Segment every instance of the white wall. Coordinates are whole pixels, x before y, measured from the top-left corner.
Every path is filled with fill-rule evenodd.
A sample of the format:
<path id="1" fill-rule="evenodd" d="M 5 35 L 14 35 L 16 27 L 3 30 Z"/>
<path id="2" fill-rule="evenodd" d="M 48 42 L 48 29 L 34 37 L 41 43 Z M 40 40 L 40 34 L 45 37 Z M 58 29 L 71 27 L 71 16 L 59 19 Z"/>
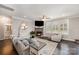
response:
<path id="1" fill-rule="evenodd" d="M 0 40 L 6 39 L 5 38 L 7 35 L 8 37 L 8 28 L 7 30 L 8 27 L 6 26 L 11 24 L 11 18 L 3 16 L 0 16 Z"/>
<path id="2" fill-rule="evenodd" d="M 64 17 L 63 19 L 56 19 L 56 20 L 52 20 L 52 21 L 46 22 L 48 26 L 49 25 L 48 29 L 51 28 L 53 26 L 53 24 L 57 24 L 58 26 L 59 24 L 64 24 L 64 23 L 67 23 L 67 31 L 66 32 L 62 32 L 64 38 L 64 40 L 75 41 L 75 39 L 79 39 L 79 17 L 71 17 L 71 18 L 67 18 L 66 20 Z M 49 32 L 51 34 L 56 32 L 57 33 L 60 33 L 56 31 L 51 31 Z M 48 30 L 45 28 L 45 33 L 48 33 Z M 61 33 L 61 32 L 60 32 Z M 47 35 L 48 35 L 48 34 Z"/>
<path id="3" fill-rule="evenodd" d="M 3 17 L 7 16 L 11 16 L 15 13 L 14 12 L 1 7 L 0 8 L 0 16 L 5 16 Z M 0 40 L 3 40 L 4 38 L 4 24 L 2 22 L 8 23 L 5 21 L 7 20 L 4 20 L 0 19 Z"/>
<path id="4" fill-rule="evenodd" d="M 68 34 L 66 35 L 64 35 L 64 40 L 75 41 L 75 39 L 79 39 L 79 17 L 71 17 L 73 18 L 69 18 L 69 25 Z"/>
<path id="5" fill-rule="evenodd" d="M 54 20 L 45 22 L 45 33 L 60 33 L 65 34 L 69 32 L 67 31 L 63 31 L 65 30 L 61 31 L 60 30 L 60 25 L 63 24 L 67 24 L 67 19 L 56 19 L 58 20 Z M 56 28 L 57 25 L 58 30 L 53 30 L 54 26 Z M 67 29 L 68 29 L 68 28 L 67 27 Z"/>
<path id="6" fill-rule="evenodd" d="M 79 39 L 79 18 L 71 18 L 69 21 L 69 38 L 71 39 L 75 39 L 73 40 L 78 39 Z"/>
<path id="7" fill-rule="evenodd" d="M 28 19 L 24 19 L 27 21 L 25 21 L 27 26 L 29 27 L 25 30 L 20 30 L 20 36 L 23 36 L 29 38 L 30 36 L 30 31 L 33 31 L 34 29 L 34 21 Z M 22 21 L 24 20 L 22 19 L 15 19 L 13 20 L 13 24 L 12 31 L 13 29 L 12 33 L 13 31 L 13 35 L 18 36 L 19 26 L 20 26 Z"/>

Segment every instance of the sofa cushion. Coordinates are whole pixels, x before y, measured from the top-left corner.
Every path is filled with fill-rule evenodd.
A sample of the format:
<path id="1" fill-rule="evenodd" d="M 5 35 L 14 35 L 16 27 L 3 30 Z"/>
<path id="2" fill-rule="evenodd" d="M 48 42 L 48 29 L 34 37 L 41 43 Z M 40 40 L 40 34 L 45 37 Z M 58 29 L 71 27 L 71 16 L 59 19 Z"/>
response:
<path id="1" fill-rule="evenodd" d="M 56 35 L 52 35 L 51 38 L 52 41 L 60 42 L 62 37 L 60 34 L 54 34 Z"/>
<path id="2" fill-rule="evenodd" d="M 29 44 L 28 40 L 24 40 L 26 39 L 22 40 L 22 42 L 25 46 L 29 45 Z"/>
<path id="3" fill-rule="evenodd" d="M 37 39 L 33 38 L 32 40 L 31 38 L 31 43 L 38 47 L 39 47 L 40 44 L 39 43 Z"/>
<path id="4" fill-rule="evenodd" d="M 39 43 L 39 47 L 38 47 L 31 43 L 31 47 L 35 48 L 37 51 L 38 51 L 43 48 L 46 44 L 45 42 L 38 41 Z"/>

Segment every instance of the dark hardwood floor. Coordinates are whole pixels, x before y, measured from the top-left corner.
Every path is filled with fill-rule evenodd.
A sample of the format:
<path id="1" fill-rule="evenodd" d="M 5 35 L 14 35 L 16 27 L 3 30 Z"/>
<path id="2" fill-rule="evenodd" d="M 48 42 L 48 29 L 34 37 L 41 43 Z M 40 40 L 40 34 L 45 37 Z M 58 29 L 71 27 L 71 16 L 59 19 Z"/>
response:
<path id="1" fill-rule="evenodd" d="M 15 49 L 12 43 L 11 39 L 7 39 L 3 40 L 0 40 L 0 55 L 17 55 L 18 54 Z"/>
<path id="2" fill-rule="evenodd" d="M 78 44 L 73 42 L 67 41 L 61 41 L 58 45 L 54 52 L 54 55 L 79 55 L 79 42 Z M 13 45 L 11 39 L 6 39 L 4 40 L 0 40 L 0 55 L 18 55 L 18 52 L 17 54 L 16 50 Z"/>
<path id="3" fill-rule="evenodd" d="M 69 42 L 71 41 L 66 41 L 62 40 L 58 45 L 55 51 L 54 50 L 54 55 L 79 55 L 79 43 Z"/>

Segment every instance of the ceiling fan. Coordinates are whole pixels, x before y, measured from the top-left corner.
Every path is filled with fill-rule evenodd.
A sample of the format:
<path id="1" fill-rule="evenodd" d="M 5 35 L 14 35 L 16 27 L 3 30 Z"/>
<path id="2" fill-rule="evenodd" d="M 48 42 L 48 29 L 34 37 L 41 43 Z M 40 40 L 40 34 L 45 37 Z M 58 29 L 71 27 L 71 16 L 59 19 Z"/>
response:
<path id="1" fill-rule="evenodd" d="M 39 18 L 44 21 L 47 21 L 45 20 L 52 19 L 45 15 L 42 16 L 39 17 Z"/>

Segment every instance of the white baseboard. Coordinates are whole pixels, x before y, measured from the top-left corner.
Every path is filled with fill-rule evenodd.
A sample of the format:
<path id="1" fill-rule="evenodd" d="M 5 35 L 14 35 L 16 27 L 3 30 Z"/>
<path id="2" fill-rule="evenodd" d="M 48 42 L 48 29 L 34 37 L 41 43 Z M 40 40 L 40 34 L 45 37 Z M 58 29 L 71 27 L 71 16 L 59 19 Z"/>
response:
<path id="1" fill-rule="evenodd" d="M 75 40 L 73 39 L 62 39 L 65 40 L 75 42 Z"/>

